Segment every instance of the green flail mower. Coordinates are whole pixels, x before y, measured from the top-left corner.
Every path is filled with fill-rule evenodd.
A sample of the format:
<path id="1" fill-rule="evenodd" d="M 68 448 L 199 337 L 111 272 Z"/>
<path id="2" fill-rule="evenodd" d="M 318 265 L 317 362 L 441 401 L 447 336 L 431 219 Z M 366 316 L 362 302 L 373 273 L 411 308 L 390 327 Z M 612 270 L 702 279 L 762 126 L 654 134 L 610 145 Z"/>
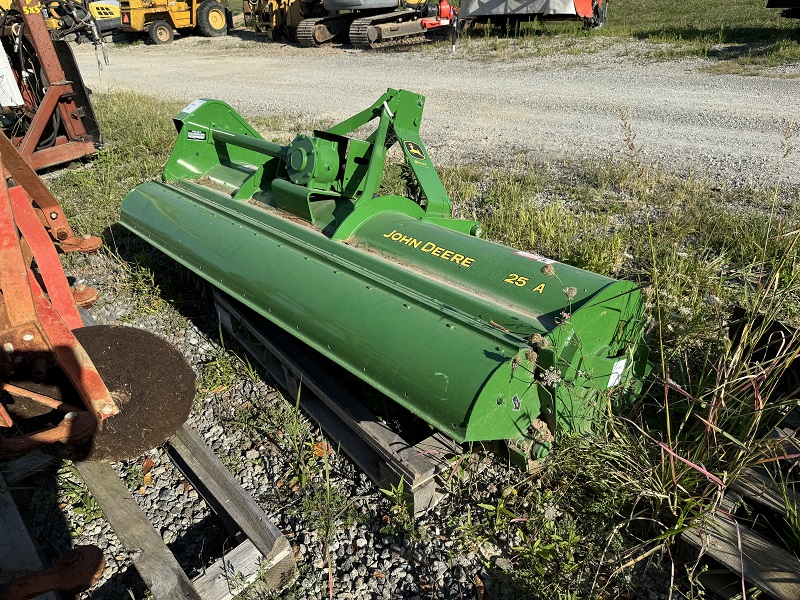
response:
<path id="1" fill-rule="evenodd" d="M 647 349 L 643 341 L 643 299 L 636 286 L 482 239 L 479 222 L 451 218 L 451 202 L 418 134 L 425 98 L 407 91 L 390 89 L 370 107 L 330 129 L 298 136 L 286 147 L 265 140 L 239 115 L 224 102 L 202 99 L 191 103 L 173 119 L 180 135 L 160 181 L 143 182 L 127 195 L 121 209 L 121 224 L 215 286 L 315 349 L 458 442 L 505 440 L 516 457 L 544 457 L 557 430 L 586 431 L 596 414 L 624 396 L 638 393 L 648 370 Z M 420 201 L 380 192 L 387 150 L 398 143 L 422 194 Z M 349 136 L 373 120 L 378 124 L 365 140 Z"/>

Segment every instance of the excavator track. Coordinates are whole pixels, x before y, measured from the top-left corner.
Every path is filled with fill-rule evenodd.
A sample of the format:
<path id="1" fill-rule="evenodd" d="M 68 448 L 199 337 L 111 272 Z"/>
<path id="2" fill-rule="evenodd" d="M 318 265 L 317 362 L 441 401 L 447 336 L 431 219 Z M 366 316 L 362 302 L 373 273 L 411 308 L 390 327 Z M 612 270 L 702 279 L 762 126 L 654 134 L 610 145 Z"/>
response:
<path id="1" fill-rule="evenodd" d="M 412 34 L 383 41 L 383 40 L 370 39 L 370 27 L 395 21 L 404 22 L 422 16 L 416 11 L 410 11 L 404 12 L 394 11 L 387 13 L 375 15 L 354 20 L 349 29 L 349 37 L 352 45 L 361 48 L 377 48 L 418 43 L 425 41 L 425 31 L 422 29 Z"/>
<path id="2" fill-rule="evenodd" d="M 330 42 L 342 37 L 347 32 L 349 27 L 355 17 L 353 14 L 326 16 L 305 19 L 300 22 L 296 31 L 297 42 L 303 47 L 316 47 L 324 43 Z M 321 25 L 325 27 L 321 30 L 316 29 Z"/>
<path id="3" fill-rule="evenodd" d="M 305 47 L 314 47 L 320 45 L 314 38 L 314 29 L 318 23 L 325 20 L 325 16 L 318 18 L 311 18 L 302 20 L 298 26 L 296 32 L 297 40 L 300 46 Z"/>

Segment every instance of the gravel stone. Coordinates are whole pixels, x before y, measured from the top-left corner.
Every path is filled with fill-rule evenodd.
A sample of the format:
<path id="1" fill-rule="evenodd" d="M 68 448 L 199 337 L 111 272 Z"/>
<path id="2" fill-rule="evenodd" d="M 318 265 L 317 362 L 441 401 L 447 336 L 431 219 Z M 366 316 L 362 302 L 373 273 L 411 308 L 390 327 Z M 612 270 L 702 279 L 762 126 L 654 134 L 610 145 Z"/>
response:
<path id="1" fill-rule="evenodd" d="M 525 151 L 548 157 L 605 158 L 609 153 L 622 153 L 621 109 L 626 112 L 641 151 L 640 159 L 687 171 L 707 172 L 724 181 L 742 184 L 800 183 L 797 153 L 789 163 L 783 159 L 782 144 L 786 122 L 799 117 L 796 102 L 800 63 L 765 72 L 766 76 L 715 75 L 704 71 L 712 62 L 702 59 L 645 61 L 641 54 L 655 51 L 647 42 L 586 41 L 594 51 L 517 58 L 500 54 L 498 60 L 486 63 L 467 50 L 434 54 L 426 52 L 349 52 L 336 47 L 306 49 L 284 44 L 254 44 L 246 39 L 226 37 L 209 39 L 189 36 L 164 46 L 110 46 L 108 66 L 98 71 L 94 50 L 86 44 L 74 49 L 87 86 L 97 91 L 129 89 L 184 101 L 205 97 L 223 100 L 247 117 L 281 113 L 337 122 L 365 108 L 390 87 L 422 92 L 427 97 L 421 135 L 434 160 L 441 165 L 463 161 L 466 147 L 473 159 L 494 158 L 504 160 Z M 177 62 L 191 78 L 191 87 L 171 69 Z M 281 74 L 271 78 L 268 92 L 263 87 L 264 72 Z M 231 64 L 236 64 L 235 85 L 231 85 Z M 460 126 L 452 126 L 455 115 Z"/>

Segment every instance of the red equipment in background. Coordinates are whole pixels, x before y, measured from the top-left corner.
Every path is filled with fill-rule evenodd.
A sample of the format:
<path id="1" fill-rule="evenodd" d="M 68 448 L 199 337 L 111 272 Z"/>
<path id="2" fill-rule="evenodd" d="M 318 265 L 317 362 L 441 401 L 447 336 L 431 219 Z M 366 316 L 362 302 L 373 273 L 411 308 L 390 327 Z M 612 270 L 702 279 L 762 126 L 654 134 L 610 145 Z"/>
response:
<path id="1" fill-rule="evenodd" d="M 447 0 L 441 0 L 436 6 L 436 14 L 427 16 L 422 19 L 422 24 L 425 29 L 431 29 L 446 26 L 453 26 L 457 15 L 455 7 L 451 6 Z"/>
<path id="2" fill-rule="evenodd" d="M 16 81 L 17 89 L 7 85 L 0 86 L 3 107 L 0 117 L 2 128 L 25 160 L 36 170 L 79 159 L 94 154 L 100 135 L 95 116 L 70 47 L 66 41 L 52 39 L 43 17 L 39 0 L 14 0 L 17 10 L 7 10 L 0 17 L 0 28 L 5 56 L 0 56 L 0 69 L 14 78 L 4 77 L 5 81 Z"/>
<path id="3" fill-rule="evenodd" d="M 605 22 L 607 13 L 607 0 L 462 0 L 459 10 L 459 16 L 463 24 L 492 22 L 501 23 L 518 23 L 535 19 L 546 20 L 582 20 L 586 27 L 600 27 Z"/>

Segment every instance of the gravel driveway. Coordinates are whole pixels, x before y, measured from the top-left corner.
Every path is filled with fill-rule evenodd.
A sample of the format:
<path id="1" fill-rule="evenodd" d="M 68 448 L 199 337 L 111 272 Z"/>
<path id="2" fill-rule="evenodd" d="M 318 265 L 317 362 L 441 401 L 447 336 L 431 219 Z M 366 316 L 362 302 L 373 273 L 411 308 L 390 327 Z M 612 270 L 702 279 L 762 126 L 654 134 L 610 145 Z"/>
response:
<path id="1" fill-rule="evenodd" d="M 362 51 L 339 47 L 304 49 L 282 44 L 250 41 L 245 36 L 214 38 L 185 37 L 167 46 L 109 45 L 110 64 L 100 71 L 92 47 L 76 47 L 76 56 L 87 84 L 96 91 L 128 89 L 180 100 L 208 97 L 224 100 L 247 117 L 275 113 L 342 120 L 368 105 L 389 87 L 403 88 L 424 94 L 427 99 L 422 137 L 437 162 L 492 159 L 504 160 L 523 150 L 546 156 L 595 157 L 602 160 L 622 148 L 620 109 L 626 110 L 644 158 L 676 169 L 706 172 L 732 183 L 800 183 L 800 151 L 783 158 L 784 132 L 789 121 L 800 122 L 800 65 L 790 66 L 771 76 L 714 75 L 703 70 L 714 62 L 697 59 L 652 62 L 641 56 L 653 47 L 642 43 L 594 43 L 586 53 L 503 59 L 463 47 L 453 56 L 446 48 L 397 52 Z"/>

